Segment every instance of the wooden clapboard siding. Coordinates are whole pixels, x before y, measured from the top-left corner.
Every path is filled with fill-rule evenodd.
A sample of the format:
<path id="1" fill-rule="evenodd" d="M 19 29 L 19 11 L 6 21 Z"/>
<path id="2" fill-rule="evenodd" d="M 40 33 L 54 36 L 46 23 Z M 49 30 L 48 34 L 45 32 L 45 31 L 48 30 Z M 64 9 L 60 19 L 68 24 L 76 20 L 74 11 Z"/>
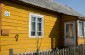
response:
<path id="1" fill-rule="evenodd" d="M 2 24 L 1 26 L 2 22 L 2 1 L 0 1 L 0 38 L 1 36 L 1 28 Z M 0 55 L 1 53 L 1 37 L 0 39 Z"/>
<path id="2" fill-rule="evenodd" d="M 2 17 L 2 2 L 0 0 L 0 37 L 1 35 L 1 29 Z"/>
<path id="3" fill-rule="evenodd" d="M 44 38 L 40 39 L 39 42 L 40 40 L 39 44 L 41 44 L 40 50 L 48 50 L 52 48 L 58 47 L 59 45 L 60 40 L 59 31 L 59 18 L 56 13 L 56 15 L 42 10 L 36 9 L 38 8 L 27 7 L 20 5 L 18 5 L 14 3 L 5 2 L 4 0 L 2 14 L 3 14 L 2 17 L 2 27 L 0 28 L 4 29 L 8 29 L 10 33 L 9 32 L 9 36 L 2 36 L 0 37 L 1 39 L 1 44 L 2 42 L 1 47 L 1 53 L 0 55 L 8 55 L 9 53 L 9 49 L 13 48 L 14 52 L 14 53 L 18 53 L 29 52 L 36 51 L 36 39 L 34 38 L 29 38 L 29 33 L 28 35 L 29 31 L 28 33 L 29 29 L 29 13 L 33 13 L 43 15 L 44 17 Z M 11 13 L 10 16 L 6 17 L 8 16 L 4 16 L 4 11 L 9 11 Z M 18 41 L 16 41 L 15 36 L 17 34 L 19 34 Z"/>
<path id="4" fill-rule="evenodd" d="M 78 37 L 78 45 L 85 44 L 85 38 L 81 37 Z"/>
<path id="5" fill-rule="evenodd" d="M 75 21 L 76 24 L 77 17 L 66 15 L 62 15 L 61 18 L 61 22 L 60 20 L 61 24 L 61 27 L 60 25 L 61 29 L 60 28 L 61 32 L 60 30 L 61 35 L 59 36 L 61 36 L 62 44 L 65 44 L 64 43 L 64 23 L 66 22 Z M 61 45 L 63 46 L 65 45 Z M 75 31 L 76 31 L 76 30 L 75 29 Z"/>

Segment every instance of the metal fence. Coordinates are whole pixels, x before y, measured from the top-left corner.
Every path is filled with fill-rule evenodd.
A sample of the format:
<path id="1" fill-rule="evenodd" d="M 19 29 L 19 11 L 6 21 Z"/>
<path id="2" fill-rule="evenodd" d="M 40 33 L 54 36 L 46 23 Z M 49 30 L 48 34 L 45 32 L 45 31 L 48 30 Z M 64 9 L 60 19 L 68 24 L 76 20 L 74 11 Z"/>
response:
<path id="1" fill-rule="evenodd" d="M 26 53 L 14 54 L 12 53 L 14 52 L 10 51 L 11 53 L 9 55 L 85 55 L 85 45 L 79 45 L 81 46 L 73 47 L 65 48 L 61 49 L 57 49 L 50 51 L 44 51 L 36 53 L 37 52 L 30 53 Z"/>

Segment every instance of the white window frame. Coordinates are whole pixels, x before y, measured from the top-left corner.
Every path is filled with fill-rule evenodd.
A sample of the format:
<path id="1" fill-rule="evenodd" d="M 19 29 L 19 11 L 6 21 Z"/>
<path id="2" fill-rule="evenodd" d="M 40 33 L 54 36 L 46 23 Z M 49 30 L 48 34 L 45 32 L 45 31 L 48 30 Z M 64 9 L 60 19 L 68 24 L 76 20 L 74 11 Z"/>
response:
<path id="1" fill-rule="evenodd" d="M 85 21 L 80 20 L 76 21 L 78 22 L 78 37 L 83 37 L 81 38 L 85 37 L 85 33 L 84 35 L 85 30 L 84 30 L 85 28 L 84 27 L 84 23 Z M 83 22 L 83 27 L 84 29 L 81 30 L 83 30 L 83 34 L 82 32 L 83 36 L 80 36 L 79 31 L 80 27 L 79 29 L 79 21 Z"/>
<path id="2" fill-rule="evenodd" d="M 30 13 L 29 16 L 29 38 L 43 38 L 44 36 L 44 16 L 39 14 Z M 31 17 L 33 16 L 42 18 L 42 27 L 41 25 L 42 32 L 41 30 L 42 36 L 37 36 L 37 34 L 34 35 L 36 36 L 31 36 Z M 37 29 L 37 26 L 36 27 Z M 36 30 L 36 32 L 37 32 L 37 31 Z"/>

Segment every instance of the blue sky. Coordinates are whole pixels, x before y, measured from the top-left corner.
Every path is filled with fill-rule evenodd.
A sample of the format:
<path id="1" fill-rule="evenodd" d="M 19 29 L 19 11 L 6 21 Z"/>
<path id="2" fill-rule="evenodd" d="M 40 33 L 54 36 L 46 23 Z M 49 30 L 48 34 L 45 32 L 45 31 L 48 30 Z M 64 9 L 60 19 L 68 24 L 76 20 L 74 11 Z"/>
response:
<path id="1" fill-rule="evenodd" d="M 72 8 L 85 16 L 85 0 L 55 0 L 55 1 L 66 5 Z"/>

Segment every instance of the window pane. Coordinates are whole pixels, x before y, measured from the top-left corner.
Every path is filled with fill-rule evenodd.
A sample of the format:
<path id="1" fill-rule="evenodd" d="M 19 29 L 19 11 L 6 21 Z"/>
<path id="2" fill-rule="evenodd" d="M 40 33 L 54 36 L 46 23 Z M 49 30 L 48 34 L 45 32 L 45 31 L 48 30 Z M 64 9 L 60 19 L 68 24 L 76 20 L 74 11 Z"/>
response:
<path id="1" fill-rule="evenodd" d="M 73 24 L 69 24 L 69 27 L 70 37 L 73 37 Z"/>
<path id="2" fill-rule="evenodd" d="M 31 31 L 35 31 L 35 22 L 32 22 L 31 25 Z"/>
<path id="3" fill-rule="evenodd" d="M 31 32 L 31 36 L 35 36 L 35 32 Z"/>
<path id="4" fill-rule="evenodd" d="M 32 17 L 31 20 L 34 21 L 35 21 L 36 17 Z"/>
<path id="5" fill-rule="evenodd" d="M 66 37 L 69 37 L 69 24 L 66 24 Z"/>
<path id="6" fill-rule="evenodd" d="M 37 35 L 40 36 L 41 36 L 41 32 L 37 32 Z"/>
<path id="7" fill-rule="evenodd" d="M 38 22 L 42 22 L 42 18 L 38 18 Z"/>
<path id="8" fill-rule="evenodd" d="M 79 22 L 79 30 L 78 28 L 79 32 L 79 36 L 83 36 L 83 22 Z"/>
<path id="9" fill-rule="evenodd" d="M 37 31 L 41 31 L 41 23 L 38 23 L 37 26 Z"/>

